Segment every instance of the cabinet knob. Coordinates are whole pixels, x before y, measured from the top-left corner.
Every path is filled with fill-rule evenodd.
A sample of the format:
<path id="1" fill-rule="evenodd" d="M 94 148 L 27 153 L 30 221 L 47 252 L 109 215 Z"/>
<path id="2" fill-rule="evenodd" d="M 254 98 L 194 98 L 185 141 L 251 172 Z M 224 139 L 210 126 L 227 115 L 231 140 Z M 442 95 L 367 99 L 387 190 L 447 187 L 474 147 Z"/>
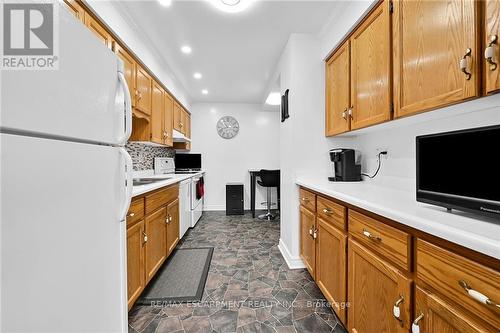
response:
<path id="1" fill-rule="evenodd" d="M 420 333 L 420 331 L 419 322 L 424 318 L 424 314 L 422 313 L 413 321 L 412 326 L 412 333 Z"/>
<path id="2" fill-rule="evenodd" d="M 497 69 L 497 63 L 493 61 L 494 53 L 494 49 L 493 44 L 497 44 L 498 36 L 496 35 L 492 35 L 491 37 L 490 35 L 490 40 L 488 46 L 485 50 L 484 56 L 485 56 L 486 61 L 489 65 L 490 72 L 491 71 L 493 71 Z"/>
<path id="3" fill-rule="evenodd" d="M 470 80 L 472 75 L 468 70 L 468 66 L 467 57 L 471 57 L 472 53 L 472 52 L 471 48 L 467 48 L 466 52 L 462 58 L 459 63 L 460 70 L 466 75 L 466 80 Z"/>

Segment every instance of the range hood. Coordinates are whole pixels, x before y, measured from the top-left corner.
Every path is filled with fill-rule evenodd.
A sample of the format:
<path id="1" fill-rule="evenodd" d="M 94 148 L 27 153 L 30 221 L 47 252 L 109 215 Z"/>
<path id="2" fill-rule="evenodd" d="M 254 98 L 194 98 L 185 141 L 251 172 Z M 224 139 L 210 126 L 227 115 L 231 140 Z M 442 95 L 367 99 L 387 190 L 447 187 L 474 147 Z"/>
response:
<path id="1" fill-rule="evenodd" d="M 173 132 L 173 142 L 191 142 L 191 139 L 188 138 L 181 133 L 174 129 Z"/>

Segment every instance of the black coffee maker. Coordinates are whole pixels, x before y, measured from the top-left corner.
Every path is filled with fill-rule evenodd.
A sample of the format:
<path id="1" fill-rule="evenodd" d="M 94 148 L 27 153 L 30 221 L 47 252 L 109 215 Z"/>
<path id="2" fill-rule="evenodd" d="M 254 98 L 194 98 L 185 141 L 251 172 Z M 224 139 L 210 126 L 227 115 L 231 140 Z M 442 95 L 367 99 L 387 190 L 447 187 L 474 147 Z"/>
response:
<path id="1" fill-rule="evenodd" d="M 361 181 L 361 165 L 355 163 L 355 150 L 351 149 L 344 149 L 340 148 L 338 149 L 333 149 L 329 151 L 330 159 L 334 165 L 334 177 L 328 177 L 329 181 L 342 181 L 346 182 L 353 181 Z"/>

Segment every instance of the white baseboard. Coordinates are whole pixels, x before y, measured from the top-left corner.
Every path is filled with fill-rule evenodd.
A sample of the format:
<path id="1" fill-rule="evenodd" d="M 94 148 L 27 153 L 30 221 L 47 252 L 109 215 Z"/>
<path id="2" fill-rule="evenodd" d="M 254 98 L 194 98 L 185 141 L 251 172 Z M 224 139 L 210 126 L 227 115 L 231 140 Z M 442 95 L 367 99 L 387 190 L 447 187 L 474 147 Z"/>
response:
<path id="1" fill-rule="evenodd" d="M 204 205 L 203 207 L 203 211 L 224 211 L 226 208 L 226 206 L 224 205 Z"/>
<path id="2" fill-rule="evenodd" d="M 300 269 L 305 268 L 305 266 L 301 258 L 299 257 L 292 257 L 288 249 L 284 243 L 283 243 L 281 238 L 280 238 L 278 246 L 279 249 L 289 268 L 290 269 Z"/>

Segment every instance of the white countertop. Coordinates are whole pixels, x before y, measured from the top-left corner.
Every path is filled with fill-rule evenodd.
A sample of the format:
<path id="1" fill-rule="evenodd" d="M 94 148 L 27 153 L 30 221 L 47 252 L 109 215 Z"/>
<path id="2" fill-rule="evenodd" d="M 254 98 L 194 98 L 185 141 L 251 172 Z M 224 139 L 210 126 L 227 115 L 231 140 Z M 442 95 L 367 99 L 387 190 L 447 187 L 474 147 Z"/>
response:
<path id="1" fill-rule="evenodd" d="M 186 174 L 168 174 L 154 175 L 153 170 L 143 171 L 134 173 L 134 178 L 146 177 L 150 178 L 165 178 L 165 180 L 160 181 L 149 184 L 143 185 L 133 186 L 133 192 L 132 196 L 134 197 L 157 189 L 174 184 L 193 177 L 201 175 L 205 173 L 205 171 L 201 171 L 196 173 Z"/>
<path id="2" fill-rule="evenodd" d="M 337 199 L 403 224 L 495 258 L 500 259 L 500 220 L 467 213 L 454 210 L 450 213 L 444 208 L 417 202 L 415 193 L 392 189 L 364 182 L 347 183 L 337 182 L 337 183 L 311 176 L 302 176 L 297 178 L 296 184 Z"/>

